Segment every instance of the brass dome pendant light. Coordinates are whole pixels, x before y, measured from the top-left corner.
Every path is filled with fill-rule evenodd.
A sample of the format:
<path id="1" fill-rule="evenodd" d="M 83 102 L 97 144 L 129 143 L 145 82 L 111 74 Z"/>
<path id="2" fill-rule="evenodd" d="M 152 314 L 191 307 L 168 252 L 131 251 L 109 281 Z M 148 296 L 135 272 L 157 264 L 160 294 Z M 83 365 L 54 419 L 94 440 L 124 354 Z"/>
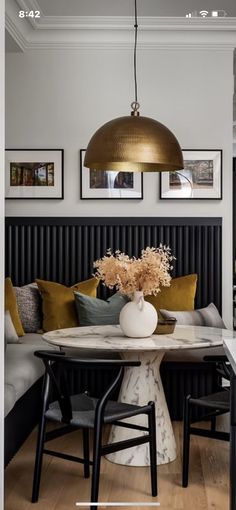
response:
<path id="1" fill-rule="evenodd" d="M 135 100 L 131 105 L 132 111 L 130 116 L 125 116 L 114 119 L 106 123 L 95 132 L 88 145 L 85 156 L 84 165 L 90 169 L 111 171 L 150 172 L 175 171 L 184 168 L 182 152 L 178 141 L 172 132 L 165 126 L 159 122 L 151 118 L 140 116 L 137 89 L 136 57 L 137 47 L 137 32 L 138 28 L 137 17 L 137 0 L 135 0 L 135 22 L 134 26 L 135 32 L 134 55 L 134 72 Z"/>

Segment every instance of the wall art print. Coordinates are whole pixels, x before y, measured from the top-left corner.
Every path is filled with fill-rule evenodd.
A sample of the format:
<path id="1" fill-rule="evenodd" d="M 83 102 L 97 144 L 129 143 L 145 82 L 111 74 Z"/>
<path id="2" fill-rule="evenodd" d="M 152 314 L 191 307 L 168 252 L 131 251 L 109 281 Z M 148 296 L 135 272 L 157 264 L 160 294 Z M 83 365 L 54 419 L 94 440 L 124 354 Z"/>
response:
<path id="1" fill-rule="evenodd" d="M 63 199 L 64 194 L 63 185 L 63 169 L 64 153 L 62 149 L 47 149 L 43 150 L 39 149 L 7 149 L 5 152 L 5 193 L 6 199 Z"/>
<path id="2" fill-rule="evenodd" d="M 218 200 L 222 199 L 222 150 L 205 150 L 196 149 L 192 150 L 183 150 L 184 166 L 183 170 L 181 170 L 174 172 L 162 172 L 160 175 L 160 199 L 218 199 Z"/>
<path id="3" fill-rule="evenodd" d="M 84 167 L 84 159 L 86 150 L 82 149 L 80 151 L 80 198 L 85 199 L 143 199 L 143 174 L 139 172 L 126 172 L 110 171 L 94 170 Z"/>

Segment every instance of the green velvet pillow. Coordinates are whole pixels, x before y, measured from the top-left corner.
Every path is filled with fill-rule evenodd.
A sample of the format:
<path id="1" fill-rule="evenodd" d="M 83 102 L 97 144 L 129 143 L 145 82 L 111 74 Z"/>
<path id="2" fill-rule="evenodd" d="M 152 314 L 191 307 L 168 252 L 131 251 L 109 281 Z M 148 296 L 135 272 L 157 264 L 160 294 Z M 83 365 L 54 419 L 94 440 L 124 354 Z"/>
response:
<path id="1" fill-rule="evenodd" d="M 78 292 L 74 292 L 77 313 L 80 326 L 108 325 L 114 325 L 119 324 L 119 316 L 120 312 L 123 307 L 129 300 L 127 297 L 118 292 L 109 298 L 105 301 L 101 299 L 90 297 Z"/>

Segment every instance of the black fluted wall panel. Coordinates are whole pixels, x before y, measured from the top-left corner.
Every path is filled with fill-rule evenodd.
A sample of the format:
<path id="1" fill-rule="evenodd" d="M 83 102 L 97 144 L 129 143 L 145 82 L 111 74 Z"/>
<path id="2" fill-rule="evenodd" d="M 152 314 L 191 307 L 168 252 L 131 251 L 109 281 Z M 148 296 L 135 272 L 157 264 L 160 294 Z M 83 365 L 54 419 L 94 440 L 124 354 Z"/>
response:
<path id="1" fill-rule="evenodd" d="M 173 276 L 178 276 L 193 273 L 198 273 L 198 287 L 196 299 L 196 307 L 202 307 L 213 301 L 221 311 L 221 268 L 222 264 L 221 225 L 221 218 L 84 218 L 8 217 L 6 221 L 6 275 L 11 277 L 14 285 L 20 286 L 32 282 L 36 278 L 46 279 L 59 282 L 67 285 L 71 285 L 78 281 L 89 278 L 93 271 L 93 261 L 103 256 L 108 248 L 124 251 L 130 255 L 138 256 L 141 250 L 147 246 L 157 246 L 162 243 L 170 246 L 175 257 Z M 100 292 L 100 297 L 107 297 L 107 289 L 101 285 Z"/>
<path id="2" fill-rule="evenodd" d="M 171 419 L 176 420 L 183 420 L 183 401 L 185 396 L 190 395 L 194 398 L 215 393 L 219 390 L 219 376 L 213 363 L 199 362 L 173 362 L 163 361 L 161 365 L 161 373 L 162 381 L 169 410 Z M 201 408 L 197 406 L 193 406 L 191 417 L 193 421 L 200 419 L 209 412 L 205 408 Z"/>

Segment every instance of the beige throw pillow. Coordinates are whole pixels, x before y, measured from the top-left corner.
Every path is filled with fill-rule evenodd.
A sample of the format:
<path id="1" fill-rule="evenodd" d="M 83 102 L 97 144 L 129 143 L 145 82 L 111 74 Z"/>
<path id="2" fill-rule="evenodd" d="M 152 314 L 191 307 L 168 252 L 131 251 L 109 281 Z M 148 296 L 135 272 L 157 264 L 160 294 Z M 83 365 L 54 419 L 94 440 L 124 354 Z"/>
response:
<path id="1" fill-rule="evenodd" d="M 4 316 L 5 337 L 5 342 L 10 344 L 11 343 L 20 343 L 19 338 L 15 329 L 9 310 L 6 310 Z"/>

